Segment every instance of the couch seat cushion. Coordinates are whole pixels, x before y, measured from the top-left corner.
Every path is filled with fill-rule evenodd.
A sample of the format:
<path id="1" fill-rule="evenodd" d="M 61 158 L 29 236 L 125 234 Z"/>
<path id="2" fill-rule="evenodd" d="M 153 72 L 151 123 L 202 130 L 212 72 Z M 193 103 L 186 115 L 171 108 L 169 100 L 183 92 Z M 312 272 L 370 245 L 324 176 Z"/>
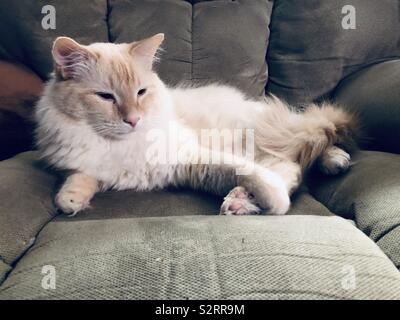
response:
<path id="1" fill-rule="evenodd" d="M 222 198 L 199 191 L 184 189 L 172 189 L 152 192 L 137 192 L 130 190 L 117 192 L 113 191 L 97 194 L 91 202 L 91 207 L 77 215 L 74 219 L 81 220 L 106 219 L 144 217 L 174 216 L 195 215 L 218 215 Z M 293 198 L 292 206 L 288 214 L 293 215 L 333 215 L 327 208 L 317 201 L 305 190 L 301 190 Z M 64 219 L 62 216 L 58 219 Z"/>
<path id="2" fill-rule="evenodd" d="M 53 172 L 46 169 L 44 164 L 38 161 L 36 152 L 26 152 L 8 160 L 0 162 L 0 223 L 2 230 L 0 234 L 0 261 L 3 260 L 5 264 L 12 266 L 35 241 L 36 236 L 43 226 L 56 216 L 57 212 L 53 202 L 53 198 L 62 180 Z M 176 216 L 191 215 L 218 215 L 222 199 L 218 197 L 201 192 L 189 190 L 168 190 L 144 193 L 140 193 L 132 191 L 114 192 L 110 191 L 96 195 L 92 202 L 92 207 L 77 215 L 73 220 L 92 220 L 143 217 Z M 288 214 L 332 215 L 328 209 L 318 202 L 304 190 L 295 195 L 292 208 Z M 0 283 L 8 269 L 0 267 Z M 61 214 L 57 219 L 72 220 Z"/>
<path id="3" fill-rule="evenodd" d="M 2 260 L 11 266 L 21 255 L 26 250 L 30 247 L 35 240 L 35 236 L 43 226 L 45 224 L 52 219 L 56 211 L 52 201 L 54 193 L 56 189 L 56 179 L 55 175 L 47 171 L 42 164 L 37 161 L 35 152 L 25 152 L 11 159 L 0 162 L 0 224 L 1 228 L 0 237 L 0 261 Z"/>
<path id="4" fill-rule="evenodd" d="M 399 225 L 395 227 L 391 230 L 391 231 L 387 233 L 378 240 L 377 244 L 399 269 L 400 269 L 400 225 Z"/>
<path id="5" fill-rule="evenodd" d="M 400 299 L 400 274 L 391 262 L 370 239 L 346 220 L 339 217 L 293 216 L 261 216 L 239 217 L 209 216 L 130 218 L 106 220 L 77 221 L 73 219 L 51 222 L 41 232 L 35 244 L 20 261 L 0 288 L 0 299 L 26 298 L 31 299 L 213 299 L 343 299 Z M 56 289 L 44 289 L 40 286 L 43 278 L 42 267 L 52 265 L 56 273 Z"/>
<path id="6" fill-rule="evenodd" d="M 0 260 L 0 284 L 4 281 L 7 274 L 11 269 L 11 266 L 4 262 L 5 261 Z"/>
<path id="7" fill-rule="evenodd" d="M 400 220 L 400 155 L 381 152 L 363 151 L 356 154 L 353 158 L 354 164 L 348 174 L 329 178 L 323 177 L 318 173 L 310 177 L 310 189 L 314 196 L 328 207 L 333 213 L 355 220 L 358 227 L 379 245 L 392 259 L 400 269 L 400 236 L 399 232 Z"/>

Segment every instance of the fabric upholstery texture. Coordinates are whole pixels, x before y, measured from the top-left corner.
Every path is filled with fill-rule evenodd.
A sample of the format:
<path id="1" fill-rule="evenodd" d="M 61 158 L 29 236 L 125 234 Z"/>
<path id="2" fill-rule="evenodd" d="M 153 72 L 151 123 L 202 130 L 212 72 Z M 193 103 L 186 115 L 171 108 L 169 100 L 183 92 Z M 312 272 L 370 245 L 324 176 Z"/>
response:
<path id="1" fill-rule="evenodd" d="M 358 228 L 365 232 L 368 236 L 380 245 L 382 250 L 389 255 L 400 269 L 400 235 L 399 231 L 400 221 L 400 155 L 380 152 L 362 151 L 353 157 L 354 165 L 346 175 L 329 178 L 323 177 L 317 173 L 310 177 L 310 192 L 334 213 L 350 219 L 355 219 Z"/>
<path id="2" fill-rule="evenodd" d="M 221 82 L 236 85 L 251 96 L 259 97 L 263 95 L 268 76 L 265 58 L 267 50 L 269 31 L 268 27 L 272 10 L 272 2 L 267 0 L 215 1 L 195 2 L 176 0 L 161 1 L 157 2 L 150 0 L 135 1 L 117 0 L 97 0 L 86 2 L 75 0 L 66 2 L 61 0 L 41 1 L 14 1 L 4 0 L 0 6 L 0 15 L 6 18 L 1 20 L 0 25 L 3 35 L 0 40 L 0 59 L 25 64 L 45 79 L 52 70 L 51 45 L 56 37 L 62 35 L 69 36 L 84 44 L 95 42 L 132 42 L 162 31 L 167 36 L 164 46 L 165 52 L 162 56 L 163 62 L 159 67 L 160 77 L 169 84 L 176 84 L 182 81 L 193 83 Z M 44 5 L 53 5 L 57 12 L 57 28 L 53 30 L 43 30 L 41 23 L 43 16 L 41 10 Z M 224 24 L 221 28 L 221 13 L 224 17 Z"/>
<path id="3" fill-rule="evenodd" d="M 400 244 L 399 246 L 400 240 L 400 225 L 398 225 L 393 227 L 391 231 L 388 232 L 379 239 L 377 243 L 378 245 L 382 250 L 392 261 L 399 270 L 400 268 Z"/>
<path id="4" fill-rule="evenodd" d="M 53 205 L 53 196 L 56 189 L 56 177 L 43 169 L 33 156 L 33 152 L 29 152 L 18 155 L 12 159 L 0 162 L 0 224 L 1 228 L 0 237 L 0 261 L 12 265 L 21 255 L 25 250 L 31 246 L 34 241 L 37 234 L 46 222 L 50 221 L 55 213 L 55 209 Z"/>
<path id="5" fill-rule="evenodd" d="M 81 221 L 67 220 L 50 222 L 41 232 L 34 246 L 17 265 L 0 289 L 0 299 L 150 299 L 301 299 L 400 299 L 400 273 L 373 242 L 346 220 L 336 217 L 293 216 L 269 217 L 216 217 L 197 216 L 193 217 L 169 217 Z M 54 266 L 56 273 L 56 290 L 45 290 L 41 288 L 42 277 L 41 270 L 44 265 Z M 346 285 L 346 272 L 353 272 L 356 281 L 354 287 Z"/>
<path id="6" fill-rule="evenodd" d="M 6 276 L 9 272 L 12 269 L 10 265 L 7 264 L 1 260 L 0 261 L 0 284 L 4 281 Z"/>
<path id="7" fill-rule="evenodd" d="M 57 212 L 52 201 L 61 181 L 53 172 L 46 170 L 44 164 L 37 160 L 37 152 L 26 152 L 6 161 L 0 162 L 0 223 L 2 230 L 0 234 L 0 261 L 13 265 L 17 260 L 35 241 L 35 237 L 42 227 L 54 217 Z M 116 192 L 111 191 L 97 194 L 91 203 L 91 207 L 73 218 L 62 216 L 57 219 L 68 221 L 105 220 L 128 218 L 198 215 L 217 215 L 222 201 L 221 198 L 197 191 L 180 189 L 149 192 L 124 191 Z M 293 215 L 332 215 L 327 209 L 312 197 L 303 189 L 294 198 L 292 208 L 289 213 Z"/>
<path id="8" fill-rule="evenodd" d="M 224 1 L 211 1 L 199 2 L 192 4 L 186 1 L 178 0 L 161 1 L 156 4 L 153 0 L 132 1 L 110 0 L 109 5 L 109 22 L 110 42 L 130 42 L 162 32 L 166 35 L 165 41 L 162 46 L 164 50 L 160 55 L 162 62 L 156 66 L 160 76 L 166 83 L 173 85 L 183 82 L 194 84 L 202 84 L 216 81 L 231 84 L 240 88 L 250 96 L 257 97 L 263 96 L 268 76 L 265 58 L 267 50 L 269 31 L 268 27 L 272 8 L 272 2 L 265 0 Z M 220 24 L 222 15 L 225 23 Z M 224 50 L 229 46 L 230 50 Z"/>
<path id="9" fill-rule="evenodd" d="M 285 0 L 275 0 L 271 22 L 271 33 L 267 60 L 269 65 L 269 74 L 268 91 L 294 104 L 303 104 L 324 97 L 328 97 L 333 90 L 343 78 L 356 71 L 375 63 L 400 56 L 400 5 L 398 0 L 338 0 L 334 1 L 306 0 L 289 1 Z M 347 15 L 342 13 L 342 8 L 346 5 L 353 5 L 356 15 L 356 28 L 348 30 L 342 27 L 342 20 Z"/>
<path id="10" fill-rule="evenodd" d="M 25 65 L 34 71 L 43 79 L 47 79 L 49 74 L 53 68 L 51 53 L 52 44 L 57 36 L 69 36 L 84 44 L 89 44 L 97 41 L 108 42 L 108 34 L 106 17 L 107 15 L 107 0 L 93 0 L 89 1 L 73 0 L 66 1 L 60 0 L 39 0 L 35 1 L 25 0 L 2 0 L 0 6 L 0 30 L 2 31 L 0 39 L 0 60 L 4 60 Z M 45 14 L 42 14 L 42 8 L 46 5 L 52 5 L 56 10 L 56 29 L 49 29 L 47 30 L 42 27 L 42 20 Z"/>
<path id="11" fill-rule="evenodd" d="M 89 220 L 150 217 L 176 216 L 195 215 L 218 215 L 220 207 L 222 202 L 222 198 L 196 190 L 182 189 L 171 189 L 167 190 L 148 192 L 138 192 L 131 190 L 116 192 L 112 191 L 96 194 L 91 203 L 91 207 L 82 212 L 73 218 L 75 220 Z M 286 214 L 291 215 L 314 215 L 329 216 L 333 215 L 326 207 L 316 200 L 305 190 L 301 190 L 293 196 L 291 210 Z M 60 217 L 57 219 L 71 219 L 66 217 Z"/>
<path id="12" fill-rule="evenodd" d="M 149 192 L 137 192 L 130 190 L 117 192 L 111 191 L 97 194 L 91 202 L 91 207 L 75 217 L 74 219 L 81 220 L 112 219 L 120 218 L 145 217 L 179 216 L 192 215 L 215 215 L 219 214 L 219 210 L 222 202 L 222 198 L 198 191 L 181 189 L 172 189 L 168 190 Z M 329 216 L 333 214 L 320 203 L 313 198 L 306 190 L 302 190 L 293 197 L 293 203 L 288 215 L 316 215 Z"/>
<path id="13" fill-rule="evenodd" d="M 362 142 L 362 147 L 378 150 L 400 153 L 400 65 L 400 59 L 374 65 L 350 76 L 342 81 L 336 90 L 334 96 L 335 101 L 342 105 L 352 112 L 356 112 L 365 138 Z"/>

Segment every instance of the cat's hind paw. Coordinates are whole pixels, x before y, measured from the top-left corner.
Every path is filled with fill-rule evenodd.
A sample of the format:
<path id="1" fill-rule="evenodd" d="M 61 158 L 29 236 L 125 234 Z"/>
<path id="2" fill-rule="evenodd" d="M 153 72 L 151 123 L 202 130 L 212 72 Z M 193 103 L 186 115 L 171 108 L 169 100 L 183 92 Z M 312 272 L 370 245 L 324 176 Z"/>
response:
<path id="1" fill-rule="evenodd" d="M 243 187 L 238 186 L 231 190 L 227 196 L 225 197 L 220 210 L 220 215 L 256 215 L 261 213 L 261 209 L 256 205 L 255 200 Z"/>
<path id="2" fill-rule="evenodd" d="M 345 151 L 339 147 L 333 146 L 326 151 L 321 157 L 319 163 L 319 167 L 321 171 L 327 175 L 336 175 L 342 173 L 346 171 L 350 168 L 351 164 L 351 158 L 349 154 Z"/>
<path id="3" fill-rule="evenodd" d="M 56 206 L 63 212 L 71 217 L 76 215 L 79 212 L 89 207 L 90 198 L 79 192 L 74 190 L 65 190 L 61 189 L 57 195 L 55 199 Z"/>

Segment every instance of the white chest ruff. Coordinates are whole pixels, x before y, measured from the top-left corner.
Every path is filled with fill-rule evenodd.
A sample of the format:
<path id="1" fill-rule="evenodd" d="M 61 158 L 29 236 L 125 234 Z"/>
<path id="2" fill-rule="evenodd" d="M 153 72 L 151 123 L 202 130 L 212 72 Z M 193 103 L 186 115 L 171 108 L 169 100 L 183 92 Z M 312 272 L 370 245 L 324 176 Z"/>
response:
<path id="1" fill-rule="evenodd" d="M 140 139 L 136 141 L 127 141 L 123 143 L 113 144 L 108 148 L 103 148 L 90 151 L 85 155 L 86 159 L 82 159 L 81 170 L 89 175 L 96 177 L 100 181 L 113 188 L 119 190 L 127 189 L 148 190 L 165 187 L 169 181 L 169 177 L 172 171 L 170 166 L 153 163 L 146 158 L 146 141 Z M 96 159 L 94 164 L 92 159 L 94 156 Z"/>
<path id="2" fill-rule="evenodd" d="M 173 166 L 166 164 L 150 158 L 147 151 L 150 143 L 155 143 L 147 140 L 146 131 L 133 133 L 125 139 L 120 141 L 107 140 L 97 135 L 88 127 L 84 125 L 69 124 L 62 121 L 54 121 L 53 116 L 57 116 L 49 109 L 42 113 L 41 124 L 38 131 L 38 143 L 42 154 L 51 164 L 60 169 L 76 170 L 91 176 L 102 182 L 106 187 L 121 190 L 126 189 L 147 190 L 164 187 L 171 182 L 173 171 Z M 62 125 L 62 127 L 53 126 L 57 123 Z"/>

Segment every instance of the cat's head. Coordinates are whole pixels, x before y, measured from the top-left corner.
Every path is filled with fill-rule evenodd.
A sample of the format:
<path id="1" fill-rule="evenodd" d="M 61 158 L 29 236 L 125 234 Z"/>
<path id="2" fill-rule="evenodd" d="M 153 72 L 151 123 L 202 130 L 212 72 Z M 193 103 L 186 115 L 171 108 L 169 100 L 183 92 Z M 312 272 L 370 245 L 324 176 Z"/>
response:
<path id="1" fill-rule="evenodd" d="M 95 132 L 106 138 L 113 139 L 120 139 L 139 128 L 151 114 L 156 112 L 157 99 L 161 99 L 160 95 L 164 86 L 152 68 L 156 53 L 164 38 L 164 34 L 157 34 L 147 39 L 129 44 L 96 43 L 86 46 L 80 44 L 68 37 L 60 37 L 55 40 L 52 52 L 55 65 L 55 77 L 51 92 L 53 102 L 56 108 L 73 120 L 84 122 L 91 126 Z"/>

